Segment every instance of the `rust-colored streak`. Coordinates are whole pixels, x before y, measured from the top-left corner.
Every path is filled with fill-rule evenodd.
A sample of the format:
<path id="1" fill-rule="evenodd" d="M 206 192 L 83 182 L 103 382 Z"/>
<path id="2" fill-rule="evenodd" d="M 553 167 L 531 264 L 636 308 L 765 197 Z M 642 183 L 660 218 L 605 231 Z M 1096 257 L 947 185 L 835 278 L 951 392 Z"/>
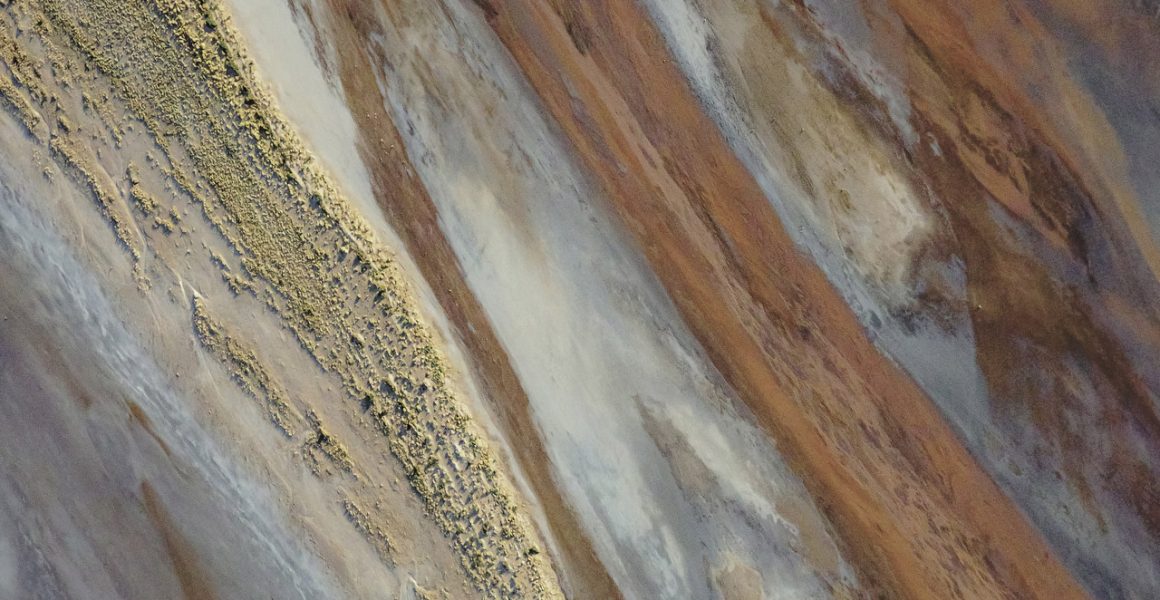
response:
<path id="1" fill-rule="evenodd" d="M 817 268 L 797 254 L 766 198 L 696 101 L 647 15 L 633 2 L 493 0 L 490 22 L 591 174 L 596 177 L 709 356 L 770 433 L 836 527 L 869 590 L 898 598 L 1080 598 L 1086 595 L 1017 510 L 963 448 L 934 406 L 900 370 L 876 351 L 851 312 Z"/>
<path id="2" fill-rule="evenodd" d="M 166 456 L 172 458 L 172 455 L 168 446 L 160 436 L 156 432 L 151 419 L 149 417 L 138 404 L 132 401 L 127 401 L 127 403 L 131 420 L 138 425 L 155 441 Z"/>
<path id="3" fill-rule="evenodd" d="M 347 99 L 362 133 L 361 155 L 371 174 L 377 202 L 409 251 L 465 347 L 480 387 L 505 431 L 515 456 L 546 516 L 548 526 L 560 555 L 554 557 L 562 584 L 572 598 L 617 599 L 622 595 L 598 558 L 574 513 L 556 488 L 538 430 L 529 411 L 528 398 L 486 316 L 464 278 L 455 255 L 439 227 L 436 209 L 410 163 L 402 140 L 391 119 L 374 73 L 385 70 L 385 57 L 373 54 L 372 36 L 380 25 L 374 6 L 361 0 L 331 0 L 334 43 L 338 51 L 340 75 Z M 383 2 L 385 10 L 390 13 L 389 2 Z"/>
<path id="4" fill-rule="evenodd" d="M 195 551 L 184 538 L 170 518 L 152 486 L 146 481 L 141 482 L 141 491 L 146 511 L 151 521 L 161 536 L 171 560 L 184 598 L 188 600 L 212 600 L 216 598 L 211 586 L 212 577 L 201 569 Z"/>

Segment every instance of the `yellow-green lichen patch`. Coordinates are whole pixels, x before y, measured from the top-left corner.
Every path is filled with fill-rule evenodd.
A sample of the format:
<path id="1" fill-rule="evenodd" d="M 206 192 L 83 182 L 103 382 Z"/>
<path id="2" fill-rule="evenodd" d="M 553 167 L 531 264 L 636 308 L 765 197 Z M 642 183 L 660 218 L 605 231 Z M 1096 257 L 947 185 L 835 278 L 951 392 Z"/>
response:
<path id="1" fill-rule="evenodd" d="M 82 96 L 82 104 L 84 109 L 95 114 L 104 126 L 111 134 L 114 142 L 119 145 L 124 140 L 125 134 L 125 130 L 111 106 L 110 100 L 108 96 L 103 94 L 98 95 L 85 92 Z"/>
<path id="2" fill-rule="evenodd" d="M 130 189 L 130 197 L 133 201 L 136 207 L 145 215 L 153 215 L 157 210 L 158 206 L 158 202 L 141 184 L 133 184 Z"/>
<path id="3" fill-rule="evenodd" d="M 117 238 L 126 249 L 134 261 L 141 259 L 141 251 L 133 238 L 129 224 L 131 220 L 123 215 L 116 198 L 105 183 L 100 180 L 76 144 L 66 135 L 53 135 L 49 144 L 53 157 L 62 170 L 90 192 L 102 214 L 110 223 Z"/>
<path id="4" fill-rule="evenodd" d="M 342 471 L 354 475 L 354 464 L 348 451 L 324 425 L 315 411 L 311 409 L 307 411 L 306 418 L 310 431 L 304 445 L 304 456 L 312 471 L 317 475 L 321 476 L 329 471 L 324 464 L 324 459 Z"/>
<path id="5" fill-rule="evenodd" d="M 379 556 L 385 562 L 391 562 L 389 537 L 385 528 L 379 524 L 377 520 L 350 498 L 342 498 L 342 508 L 347 518 L 371 545 Z"/>
<path id="6" fill-rule="evenodd" d="M 42 118 L 29 101 L 19 91 L 8 74 L 0 74 L 0 99 L 12 113 L 16 115 L 29 134 L 35 137 L 42 137 Z"/>
<path id="7" fill-rule="evenodd" d="M 229 372 L 232 378 L 250 395 L 262 403 L 271 421 L 288 437 L 295 435 L 295 425 L 300 419 L 291 407 L 283 390 L 272 378 L 253 352 L 227 333 L 222 326 L 210 316 L 204 300 L 195 297 L 193 301 L 193 326 L 200 342 Z"/>

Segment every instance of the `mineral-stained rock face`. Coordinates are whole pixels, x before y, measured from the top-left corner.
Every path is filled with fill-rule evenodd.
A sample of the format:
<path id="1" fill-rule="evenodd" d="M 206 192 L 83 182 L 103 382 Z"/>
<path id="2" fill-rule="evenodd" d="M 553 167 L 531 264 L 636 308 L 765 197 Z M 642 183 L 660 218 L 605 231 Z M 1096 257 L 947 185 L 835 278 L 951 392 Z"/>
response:
<path id="1" fill-rule="evenodd" d="M 1160 7 L 1150 2 L 864 0 L 0 0 L 0 583 L 0 598 L 1087 598 L 1154 598 L 1160 591 L 1160 135 Z"/>

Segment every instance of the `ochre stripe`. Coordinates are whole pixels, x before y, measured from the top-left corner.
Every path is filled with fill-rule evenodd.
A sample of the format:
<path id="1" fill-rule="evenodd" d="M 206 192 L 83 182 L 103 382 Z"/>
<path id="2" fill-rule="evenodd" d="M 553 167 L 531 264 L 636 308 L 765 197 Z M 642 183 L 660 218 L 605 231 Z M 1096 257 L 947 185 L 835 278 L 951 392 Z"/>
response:
<path id="1" fill-rule="evenodd" d="M 361 0 L 333 0 L 333 42 L 340 60 L 340 75 L 352 112 L 363 134 L 362 156 L 372 175 L 377 202 L 418 266 L 470 356 L 472 368 L 483 393 L 504 428 L 511 447 L 546 516 L 559 556 L 554 557 L 562 582 L 573 598 L 620 599 L 621 593 L 597 557 L 575 514 L 556 489 L 538 429 L 529 412 L 528 398 L 488 320 L 464 278 L 455 255 L 440 229 L 435 207 L 410 163 L 403 142 L 388 113 L 374 73 L 387 67 L 366 52 L 375 45 L 368 40 L 378 27 L 377 12 Z"/>
<path id="2" fill-rule="evenodd" d="M 769 431 L 839 531 L 864 580 L 892 598 L 1008 597 L 1079 598 L 1085 595 L 1014 506 L 972 460 L 932 404 L 903 373 L 876 351 L 851 313 L 817 268 L 797 254 L 764 196 L 697 103 L 647 15 L 632 2 L 554 2 L 554 10 L 537 1 L 491 1 L 491 23 L 573 145 L 578 156 L 598 180 L 711 359 Z"/>

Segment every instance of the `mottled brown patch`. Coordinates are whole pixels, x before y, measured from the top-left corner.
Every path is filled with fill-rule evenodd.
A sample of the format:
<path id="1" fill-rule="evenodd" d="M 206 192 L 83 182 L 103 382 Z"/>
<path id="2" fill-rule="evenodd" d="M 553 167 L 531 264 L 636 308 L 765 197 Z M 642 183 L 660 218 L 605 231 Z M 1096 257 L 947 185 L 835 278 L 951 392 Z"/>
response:
<path id="1" fill-rule="evenodd" d="M 919 126 L 938 138 L 943 156 L 922 152 L 917 165 L 937 191 L 955 229 L 956 253 L 964 259 L 979 366 L 986 377 L 1000 422 L 1017 424 L 1005 435 L 1017 435 L 1018 425 L 1029 421 L 1046 442 L 1034 450 L 1044 469 L 1058 454 L 1060 473 L 1098 525 L 1106 529 L 1109 509 L 1098 498 L 1100 489 L 1124 500 L 1153 540 L 1160 540 L 1151 499 L 1160 495 L 1160 477 L 1154 457 L 1160 456 L 1160 419 L 1152 394 L 1128 356 L 1129 349 L 1105 325 L 1108 319 L 1128 318 L 1119 307 L 1132 306 L 1139 352 L 1154 356 L 1160 353 L 1155 296 L 1156 285 L 1147 268 L 1149 250 L 1124 221 L 1130 218 L 1106 173 L 1082 168 L 1085 152 L 1058 129 L 1063 123 L 1044 122 L 1045 109 L 1015 86 L 1004 84 L 1003 66 L 983 61 L 960 46 L 948 46 L 941 36 L 950 28 L 967 28 L 976 23 L 955 23 L 929 6 L 898 5 L 908 27 Z M 1013 18 L 996 16 L 1003 10 L 985 2 L 973 16 L 993 26 L 1009 26 L 1012 18 L 1033 36 L 1004 38 L 1012 64 L 1027 62 L 1047 33 L 1030 15 L 1015 8 Z M 985 199 L 990 194 L 1021 230 L 1016 236 L 997 220 Z M 983 145 L 991 158 L 985 165 L 972 159 Z M 995 124 L 990 135 L 971 134 L 987 122 Z M 954 99 L 973 98 L 983 99 L 973 106 Z M 1065 255 L 1066 261 L 1053 257 L 1053 248 Z M 1081 391 L 1091 385 L 1094 395 Z"/>

